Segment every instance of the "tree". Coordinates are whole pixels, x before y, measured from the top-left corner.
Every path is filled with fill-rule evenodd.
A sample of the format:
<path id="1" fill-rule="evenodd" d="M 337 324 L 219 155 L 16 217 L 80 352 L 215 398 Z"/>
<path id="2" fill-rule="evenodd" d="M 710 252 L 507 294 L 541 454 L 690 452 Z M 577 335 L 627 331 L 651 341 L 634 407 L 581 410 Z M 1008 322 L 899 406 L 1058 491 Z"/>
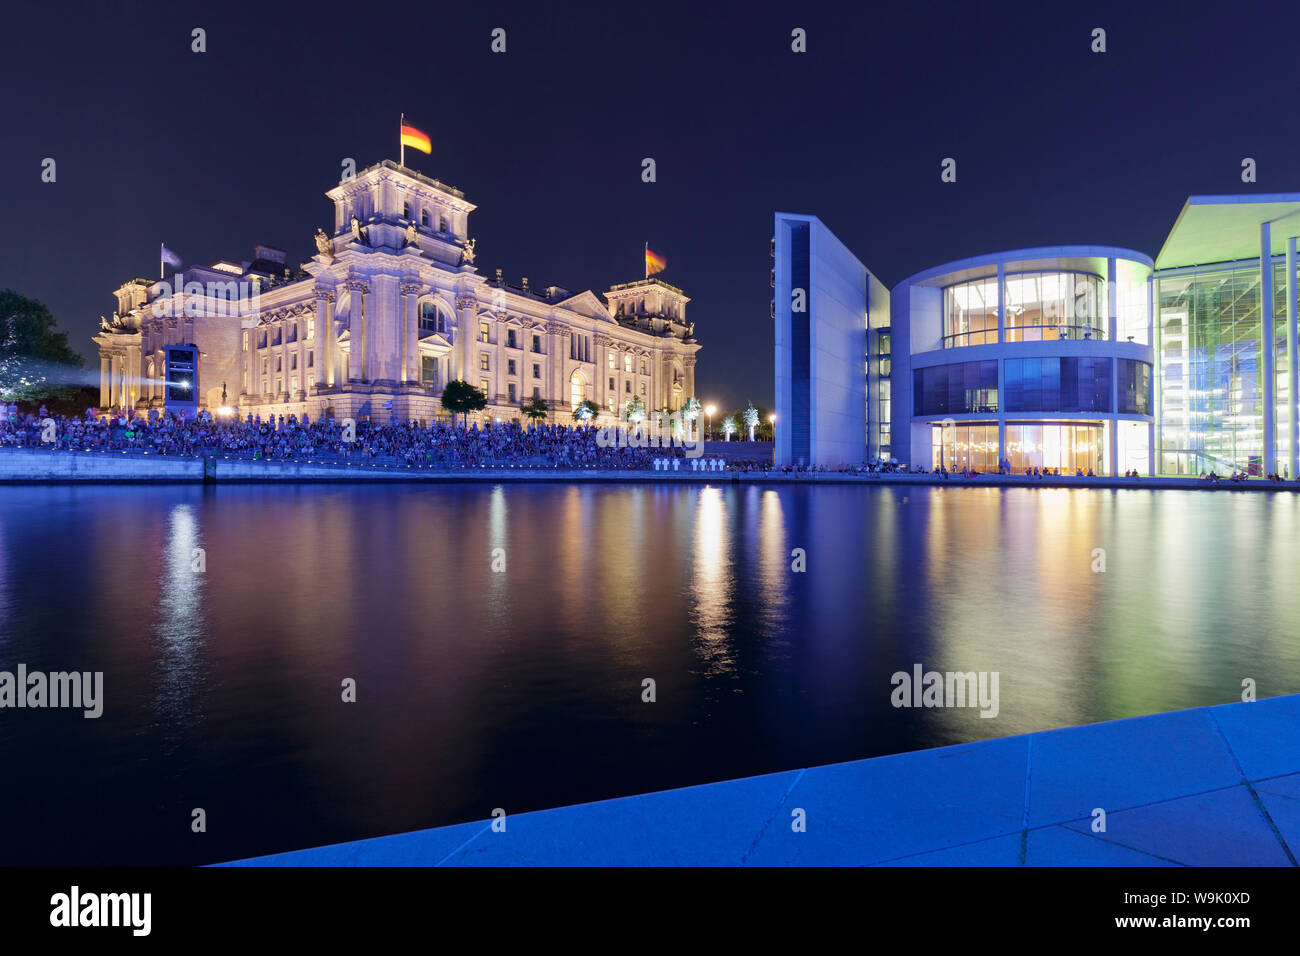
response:
<path id="1" fill-rule="evenodd" d="M 625 416 L 626 420 L 635 424 L 644 420 L 646 412 L 645 405 L 641 398 L 638 396 L 627 401 L 624 406 Z"/>
<path id="2" fill-rule="evenodd" d="M 748 431 L 748 438 L 751 442 L 755 440 L 755 430 L 758 426 L 760 421 L 760 417 L 758 409 L 750 401 L 743 413 L 743 421 Z"/>
<path id="3" fill-rule="evenodd" d="M 585 424 L 594 420 L 599 413 L 599 408 L 592 400 L 584 400 L 578 405 L 574 407 L 572 415 L 574 421 L 580 424 Z"/>
<path id="4" fill-rule="evenodd" d="M 722 420 L 721 427 L 726 441 L 731 441 L 731 435 L 737 432 L 738 428 L 733 416 L 727 416 Z"/>
<path id="5" fill-rule="evenodd" d="M 452 414 L 454 423 L 456 414 L 460 413 L 466 416 L 466 422 L 468 413 L 484 409 L 488 403 L 484 392 L 462 380 L 451 380 L 445 385 L 441 398 L 441 405 Z"/>
<path id="6" fill-rule="evenodd" d="M 68 346 L 67 333 L 57 330 L 57 321 L 47 306 L 38 301 L 27 298 L 12 290 L 4 289 L 0 291 L 0 392 L 8 399 L 33 399 L 56 394 L 85 383 L 84 377 L 72 371 L 84 367 L 84 358 Z"/>
<path id="7" fill-rule="evenodd" d="M 680 411 L 682 419 L 687 422 L 688 435 L 688 439 L 693 436 L 693 429 L 695 420 L 699 417 L 701 410 L 701 405 L 697 398 L 693 397 L 689 397 L 682 406 Z"/>
<path id="8" fill-rule="evenodd" d="M 539 398 L 535 398 L 522 406 L 522 413 L 534 421 L 545 420 L 549 415 L 549 407 L 544 399 Z"/>

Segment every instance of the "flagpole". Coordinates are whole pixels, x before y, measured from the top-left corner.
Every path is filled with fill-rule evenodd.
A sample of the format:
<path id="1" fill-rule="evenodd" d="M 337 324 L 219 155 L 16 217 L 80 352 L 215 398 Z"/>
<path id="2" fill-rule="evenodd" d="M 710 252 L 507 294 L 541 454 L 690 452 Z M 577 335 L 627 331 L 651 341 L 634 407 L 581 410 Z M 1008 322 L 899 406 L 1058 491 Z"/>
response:
<path id="1" fill-rule="evenodd" d="M 164 276 L 164 269 L 163 250 L 165 246 L 164 242 L 160 242 L 160 281 Z"/>
<path id="2" fill-rule="evenodd" d="M 405 151 L 404 137 L 402 136 L 401 127 L 404 126 L 404 112 L 400 114 L 399 129 L 400 153 L 400 165 L 404 167 L 404 149 Z"/>
<path id="3" fill-rule="evenodd" d="M 644 269 L 644 278 L 648 280 L 648 240 L 645 243 L 645 254 L 643 255 Z"/>

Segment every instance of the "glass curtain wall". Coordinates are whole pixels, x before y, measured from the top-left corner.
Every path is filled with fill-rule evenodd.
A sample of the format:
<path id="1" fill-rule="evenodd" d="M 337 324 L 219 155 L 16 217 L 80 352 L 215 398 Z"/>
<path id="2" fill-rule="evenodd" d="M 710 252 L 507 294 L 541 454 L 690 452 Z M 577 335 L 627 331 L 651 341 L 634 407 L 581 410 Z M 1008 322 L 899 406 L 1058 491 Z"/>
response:
<path id="1" fill-rule="evenodd" d="M 1063 473 L 1074 474 L 1077 468 L 1086 474 L 1091 469 L 1094 474 L 1102 474 L 1104 465 L 1104 426 L 1100 424 L 1054 423 L 1008 423 L 1006 427 L 1007 455 L 1013 474 L 1023 474 L 1031 468 L 1059 470 Z"/>
<path id="2" fill-rule="evenodd" d="M 1106 284 L 1102 277 L 1093 274 L 1065 272 L 1008 274 L 1005 280 L 1006 340 L 1010 342 L 1093 339 L 1106 339 L 1108 325 Z"/>
<path id="3" fill-rule="evenodd" d="M 1259 269 L 1248 264 L 1158 279 L 1157 310 L 1159 365 L 1158 466 L 1162 474 L 1195 475 L 1212 470 L 1221 474 L 1242 471 L 1263 473 L 1263 391 L 1261 379 L 1262 328 Z"/>
<path id="4" fill-rule="evenodd" d="M 996 423 L 960 424 L 932 425 L 932 470 L 942 466 L 951 471 L 971 470 L 983 473 L 996 473 L 998 469 L 998 427 Z"/>
<path id="5" fill-rule="evenodd" d="M 944 290 L 943 347 L 949 348 L 983 344 L 996 344 L 998 340 L 998 322 L 997 313 L 998 303 L 997 280 L 994 276 L 950 286 Z"/>

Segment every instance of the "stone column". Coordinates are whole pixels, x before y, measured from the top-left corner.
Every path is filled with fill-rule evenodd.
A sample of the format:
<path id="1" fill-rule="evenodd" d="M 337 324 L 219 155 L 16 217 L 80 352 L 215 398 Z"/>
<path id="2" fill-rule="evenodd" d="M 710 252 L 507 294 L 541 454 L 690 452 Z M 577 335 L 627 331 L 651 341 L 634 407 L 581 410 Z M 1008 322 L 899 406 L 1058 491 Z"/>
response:
<path id="1" fill-rule="evenodd" d="M 334 324 L 334 314 L 335 292 L 318 288 L 316 300 L 316 332 L 313 344 L 314 354 L 313 361 L 317 387 L 322 388 L 334 386 L 334 357 L 337 350 L 337 336 Z"/>
<path id="2" fill-rule="evenodd" d="M 457 329 L 459 337 L 457 352 L 459 357 L 459 369 L 457 373 L 458 378 L 477 388 L 477 364 L 474 360 L 477 349 L 478 334 L 477 299 L 474 295 L 458 294 L 455 298 L 455 306 L 457 313 Z"/>
<path id="3" fill-rule="evenodd" d="M 101 408 L 107 408 L 111 402 L 111 358 L 101 350 L 100 359 L 100 396 L 99 403 Z"/>
<path id="4" fill-rule="evenodd" d="M 419 291 L 419 284 L 414 282 L 403 282 L 400 286 L 400 306 L 398 326 L 399 350 L 399 358 L 398 373 L 396 377 L 397 383 L 401 385 L 411 381 L 412 354 L 416 351 L 417 334 L 413 327 L 415 319 L 417 298 Z"/>
<path id="5" fill-rule="evenodd" d="M 369 288 L 366 282 L 359 280 L 349 280 L 346 287 L 351 294 L 351 300 L 349 308 L 350 336 L 350 352 L 347 375 L 348 381 L 366 381 L 366 326 L 367 322 L 366 307 Z"/>

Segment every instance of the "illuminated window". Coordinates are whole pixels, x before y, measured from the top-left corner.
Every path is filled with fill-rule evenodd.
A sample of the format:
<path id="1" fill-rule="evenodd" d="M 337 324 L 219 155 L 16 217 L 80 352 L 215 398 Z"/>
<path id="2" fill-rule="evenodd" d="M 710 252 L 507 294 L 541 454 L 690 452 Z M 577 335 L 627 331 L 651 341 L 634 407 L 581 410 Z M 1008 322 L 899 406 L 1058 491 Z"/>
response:
<path id="1" fill-rule="evenodd" d="M 631 354 L 624 354 L 624 372 L 631 373 L 633 368 L 633 358 Z"/>
<path id="2" fill-rule="evenodd" d="M 489 355 L 486 353 L 481 353 L 480 358 L 480 370 L 486 371 L 490 370 L 490 364 Z"/>
<path id="3" fill-rule="evenodd" d="M 489 383 L 487 379 L 481 379 L 479 385 L 480 390 L 486 395 L 489 389 Z"/>
<path id="4" fill-rule="evenodd" d="M 576 408 L 580 405 L 584 398 L 583 380 L 581 375 L 575 372 L 570 380 L 571 394 L 570 399 L 571 403 L 571 407 Z"/>
<path id="5" fill-rule="evenodd" d="M 614 371 L 617 367 L 617 361 L 616 354 L 611 351 L 608 355 L 608 368 Z"/>
<path id="6" fill-rule="evenodd" d="M 489 343 L 489 324 L 486 322 L 480 322 L 480 341 L 484 343 Z"/>
<path id="7" fill-rule="evenodd" d="M 314 317 L 307 317 L 307 323 L 306 339 L 314 339 L 315 331 L 315 321 Z"/>

